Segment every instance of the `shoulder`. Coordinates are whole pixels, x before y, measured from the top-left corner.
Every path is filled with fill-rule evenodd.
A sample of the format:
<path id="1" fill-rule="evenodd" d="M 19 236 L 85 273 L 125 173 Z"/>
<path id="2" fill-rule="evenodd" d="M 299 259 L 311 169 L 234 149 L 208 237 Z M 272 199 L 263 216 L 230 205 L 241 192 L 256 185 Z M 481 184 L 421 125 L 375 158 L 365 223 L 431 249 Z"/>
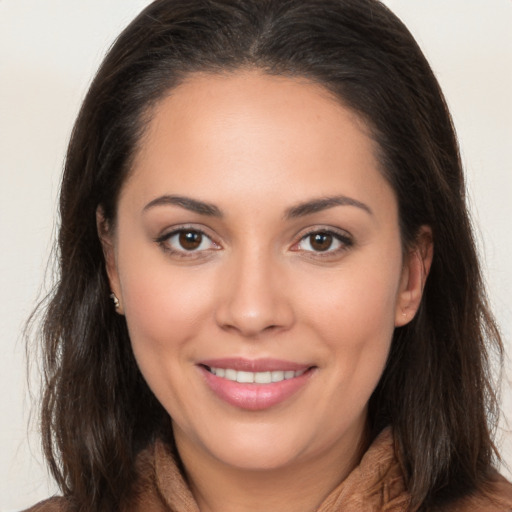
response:
<path id="1" fill-rule="evenodd" d="M 66 499 L 61 497 L 54 497 L 41 502 L 35 505 L 24 511 L 25 512 L 67 512 L 69 509 Z"/>
<path id="2" fill-rule="evenodd" d="M 512 483 L 500 475 L 498 475 L 491 480 L 485 488 L 466 497 L 457 501 L 450 506 L 446 508 L 446 512 L 512 512 Z"/>

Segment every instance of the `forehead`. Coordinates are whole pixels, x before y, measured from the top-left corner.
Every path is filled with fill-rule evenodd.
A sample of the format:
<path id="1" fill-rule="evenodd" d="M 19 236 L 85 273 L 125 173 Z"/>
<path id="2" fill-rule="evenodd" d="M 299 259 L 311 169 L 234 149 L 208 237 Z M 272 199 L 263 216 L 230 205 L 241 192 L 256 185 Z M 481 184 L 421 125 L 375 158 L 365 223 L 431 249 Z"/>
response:
<path id="1" fill-rule="evenodd" d="M 342 179 L 343 193 L 355 193 L 367 184 L 370 177 L 381 187 L 387 185 L 379 170 L 374 143 L 364 122 L 322 86 L 303 79 L 267 75 L 255 70 L 221 75 L 196 74 L 191 76 L 156 105 L 135 159 L 130 181 L 138 181 L 137 190 L 151 194 L 158 186 L 173 189 L 165 192 L 184 193 L 193 188 L 197 193 L 212 196 L 212 183 L 227 183 L 233 191 L 238 186 L 252 193 L 261 190 L 269 193 L 285 183 L 290 201 L 295 193 L 299 201 L 305 190 L 318 195 L 332 195 L 332 188 L 339 186 Z"/>
<path id="2" fill-rule="evenodd" d="M 308 145 L 300 148 L 301 152 L 323 145 L 353 145 L 356 139 L 351 136 L 357 134 L 360 142 L 366 136 L 367 149 L 373 149 L 370 131 L 361 118 L 324 87 L 307 79 L 268 75 L 257 70 L 220 74 L 197 73 L 189 75 L 187 79 L 171 91 L 152 109 L 148 126 L 140 146 L 139 156 L 149 157 L 148 152 L 164 145 L 175 150 L 177 145 L 185 141 L 207 150 L 212 150 L 222 142 L 243 143 L 242 138 L 252 142 L 263 142 L 264 136 L 266 147 L 272 138 L 283 152 L 300 138 L 311 140 Z M 251 144 L 252 149 L 263 148 L 263 144 Z M 367 156 L 374 157 L 374 151 L 370 150 Z"/>

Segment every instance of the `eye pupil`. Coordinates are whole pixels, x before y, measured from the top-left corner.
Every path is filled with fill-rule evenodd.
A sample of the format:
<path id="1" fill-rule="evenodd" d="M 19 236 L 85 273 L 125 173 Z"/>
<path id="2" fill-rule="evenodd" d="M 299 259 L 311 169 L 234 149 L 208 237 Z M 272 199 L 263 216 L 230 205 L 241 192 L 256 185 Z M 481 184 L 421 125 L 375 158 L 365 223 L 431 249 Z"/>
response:
<path id="1" fill-rule="evenodd" d="M 192 250 L 197 249 L 201 245 L 202 239 L 202 234 L 197 232 L 191 231 L 182 231 L 179 235 L 179 242 L 182 248 L 186 250 Z"/>
<path id="2" fill-rule="evenodd" d="M 310 236 L 310 241 L 311 247 L 317 251 L 324 251 L 328 250 L 331 246 L 333 241 L 333 236 L 327 233 L 316 233 Z"/>

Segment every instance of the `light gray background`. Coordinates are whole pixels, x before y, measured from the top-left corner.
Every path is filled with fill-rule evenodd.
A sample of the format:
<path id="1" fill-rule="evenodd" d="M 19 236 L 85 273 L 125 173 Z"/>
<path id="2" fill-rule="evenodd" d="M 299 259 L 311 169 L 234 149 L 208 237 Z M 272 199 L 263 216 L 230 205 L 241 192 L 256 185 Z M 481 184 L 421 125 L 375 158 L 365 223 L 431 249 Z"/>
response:
<path id="1" fill-rule="evenodd" d="M 24 347 L 21 335 L 23 324 L 33 307 L 41 287 L 54 229 L 57 191 L 67 140 L 81 100 L 104 53 L 120 30 L 149 2 L 145 0 L 0 0 L 0 312 L 0 510 L 5 512 L 26 507 L 54 491 L 41 460 L 36 422 L 28 423 L 32 403 L 27 394 Z M 509 357 L 512 353 L 512 307 L 510 297 L 512 290 L 512 100 L 512 0 L 387 0 L 387 4 L 400 16 L 416 37 L 433 66 L 448 99 L 459 135 L 468 178 L 469 195 L 486 272 L 491 300 L 503 331 Z M 506 460 L 512 465 L 512 433 L 501 433 Z M 512 398 L 509 386 L 503 388 L 503 409 L 507 417 L 512 418 Z M 509 383 L 512 375 L 511 362 L 506 360 L 506 371 Z"/>

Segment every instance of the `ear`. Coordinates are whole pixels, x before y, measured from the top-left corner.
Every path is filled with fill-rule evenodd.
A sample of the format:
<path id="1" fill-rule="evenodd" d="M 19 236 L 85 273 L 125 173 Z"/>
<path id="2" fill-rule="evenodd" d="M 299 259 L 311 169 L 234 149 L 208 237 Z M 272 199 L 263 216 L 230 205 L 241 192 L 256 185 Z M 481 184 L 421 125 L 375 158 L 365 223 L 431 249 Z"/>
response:
<path id="1" fill-rule="evenodd" d="M 114 301 L 116 312 L 120 314 L 124 314 L 120 282 L 117 267 L 114 238 L 112 227 L 105 218 L 103 208 L 99 205 L 96 211 L 97 232 L 102 246 L 105 262 L 106 271 L 108 276 L 110 287 L 113 294 L 117 298 L 118 302 Z"/>
<path id="2" fill-rule="evenodd" d="M 429 226 L 422 226 L 420 229 L 414 245 L 405 255 L 399 291 L 397 299 L 395 317 L 395 326 L 397 327 L 405 325 L 413 319 L 420 305 L 426 281 L 431 265 L 433 257 L 433 240 L 432 231 Z"/>

